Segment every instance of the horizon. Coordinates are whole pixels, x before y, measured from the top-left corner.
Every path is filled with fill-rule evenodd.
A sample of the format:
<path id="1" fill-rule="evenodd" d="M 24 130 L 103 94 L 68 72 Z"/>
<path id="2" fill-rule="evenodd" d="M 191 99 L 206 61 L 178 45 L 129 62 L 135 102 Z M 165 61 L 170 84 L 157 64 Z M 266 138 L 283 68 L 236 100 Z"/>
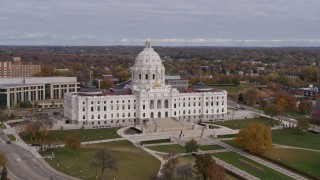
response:
<path id="1" fill-rule="evenodd" d="M 81 0 L 75 0 L 65 1 L 61 0 L 45 2 L 38 0 L 31 0 L 27 2 L 20 0 L 13 1 L 9 0 L 2 0 L 6 2 L 0 7 L 0 44 L 7 45 L 51 45 L 94 46 L 127 45 L 143 45 L 146 38 L 149 37 L 154 40 L 154 44 L 160 46 L 216 46 L 239 47 L 320 47 L 320 11 L 316 8 L 320 6 L 320 1 L 314 0 L 291 0 L 275 1 L 233 0 L 229 1 L 207 0 L 200 2 L 195 2 L 191 0 L 178 0 L 173 2 L 166 0 L 155 2 L 141 0 L 133 2 L 128 0 L 116 1 L 101 1 L 93 0 L 89 2 Z"/>

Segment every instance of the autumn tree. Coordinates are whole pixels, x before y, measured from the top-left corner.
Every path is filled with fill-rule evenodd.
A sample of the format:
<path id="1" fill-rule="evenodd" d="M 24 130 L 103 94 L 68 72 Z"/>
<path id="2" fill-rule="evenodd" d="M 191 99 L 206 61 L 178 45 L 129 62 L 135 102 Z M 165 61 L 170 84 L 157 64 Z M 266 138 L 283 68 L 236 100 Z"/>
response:
<path id="1" fill-rule="evenodd" d="M 194 167 L 195 169 L 195 173 L 199 175 L 201 175 L 204 180 L 213 178 L 214 176 L 214 179 L 218 179 L 220 180 L 225 179 L 224 170 L 223 168 L 217 167 L 218 166 L 210 154 L 198 154 L 197 153 Z"/>
<path id="2" fill-rule="evenodd" d="M 111 156 L 111 155 L 107 150 L 103 148 L 104 149 L 98 149 L 96 152 L 94 157 L 95 161 L 90 164 L 94 167 L 100 167 L 101 173 L 101 177 L 103 177 L 105 169 L 110 169 L 115 170 L 119 169 L 117 167 L 117 163 L 115 158 Z"/>
<path id="3" fill-rule="evenodd" d="M 298 108 L 300 113 L 305 114 L 306 114 L 310 112 L 312 107 L 312 102 L 304 99 L 302 99 L 299 104 Z"/>
<path id="4" fill-rule="evenodd" d="M 199 145 L 195 139 L 192 139 L 188 141 L 185 143 L 185 148 L 187 152 L 197 152 L 199 147 Z"/>
<path id="5" fill-rule="evenodd" d="M 113 83 L 110 79 L 106 79 L 100 82 L 100 89 L 108 89 L 113 87 Z"/>
<path id="6" fill-rule="evenodd" d="M 264 153 L 272 149 L 272 140 L 271 129 L 269 126 L 265 126 L 259 123 L 249 123 L 245 128 L 240 130 L 234 141 L 237 146 L 248 149 L 250 152 L 255 153 Z"/>
<path id="7" fill-rule="evenodd" d="M 41 145 L 41 149 L 42 151 L 42 147 L 47 141 L 48 130 L 52 128 L 53 122 L 48 116 L 43 114 L 40 114 L 34 117 L 34 121 L 33 121 L 25 127 L 25 135 L 29 135 L 30 137 L 30 141 L 29 143 L 33 142 L 40 143 Z"/>
<path id="8" fill-rule="evenodd" d="M 178 166 L 176 169 L 176 173 L 178 177 L 179 180 L 187 180 L 193 177 L 193 168 L 191 164 L 189 163 L 187 164 Z"/>
<path id="9" fill-rule="evenodd" d="M 283 107 L 276 104 L 269 104 L 271 105 L 267 105 L 264 109 L 264 112 L 269 115 L 272 116 L 277 116 L 283 112 Z"/>
<path id="10" fill-rule="evenodd" d="M 81 142 L 79 138 L 73 135 L 68 135 L 67 137 L 66 135 L 65 142 L 65 147 L 72 149 L 74 152 L 77 149 L 79 149 L 81 145 Z"/>
<path id="11" fill-rule="evenodd" d="M 209 180 L 225 180 L 226 178 L 225 172 L 223 167 L 220 166 L 215 163 L 214 164 L 210 164 L 205 170 L 205 172 Z"/>
<path id="12" fill-rule="evenodd" d="M 309 126 L 309 121 L 306 119 L 298 119 L 297 128 L 302 131 L 304 132 L 308 130 L 310 125 Z"/>
<path id="13" fill-rule="evenodd" d="M 258 99 L 259 95 L 258 91 L 256 89 L 250 88 L 252 89 L 248 89 L 244 94 L 244 99 L 246 104 L 251 105 L 255 105 Z"/>
<path id="14" fill-rule="evenodd" d="M 296 106 L 296 98 L 293 96 L 287 93 L 277 93 L 275 96 L 275 98 L 272 103 L 275 104 L 276 104 L 283 107 L 283 109 L 288 110 L 286 111 L 290 111 L 293 110 Z"/>
<path id="15" fill-rule="evenodd" d="M 178 160 L 176 152 L 173 150 L 171 150 L 168 155 L 164 158 L 165 162 L 162 167 L 160 171 L 162 175 L 162 176 L 164 179 L 168 179 L 168 180 L 172 179 L 173 175 L 174 175 L 175 169 L 179 161 Z"/>
<path id="16" fill-rule="evenodd" d="M 6 158 L 5 153 L 4 153 L 0 151 L 0 167 L 5 167 L 6 165 Z"/>
<path id="17" fill-rule="evenodd" d="M 7 114 L 6 114 L 2 111 L 0 111 L 0 119 L 2 126 L 4 122 L 8 120 L 8 118 Z"/>

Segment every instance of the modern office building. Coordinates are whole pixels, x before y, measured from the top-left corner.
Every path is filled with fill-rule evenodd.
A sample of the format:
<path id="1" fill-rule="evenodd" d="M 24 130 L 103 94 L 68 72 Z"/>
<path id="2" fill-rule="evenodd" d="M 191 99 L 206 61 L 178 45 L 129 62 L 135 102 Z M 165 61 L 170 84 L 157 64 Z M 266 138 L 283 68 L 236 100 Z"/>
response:
<path id="1" fill-rule="evenodd" d="M 13 62 L 10 61 L 0 62 L 0 76 L 1 78 L 18 77 L 31 77 L 35 74 L 39 73 L 41 70 L 41 66 L 39 65 L 23 65 L 20 57 L 14 57 L 13 60 Z"/>
<path id="2" fill-rule="evenodd" d="M 86 125 L 91 125 L 99 127 L 124 125 L 143 124 L 156 118 L 171 118 L 182 121 L 189 122 L 193 122 L 217 120 L 223 120 L 227 114 L 227 91 L 212 89 L 203 84 L 199 84 L 190 89 L 177 89 L 165 84 L 165 69 L 159 55 L 155 52 L 151 46 L 151 42 L 148 38 L 146 42 L 146 46 L 142 52 L 136 58 L 135 63 L 131 69 L 131 76 L 132 80 L 131 85 L 127 85 L 122 89 L 112 89 L 108 91 L 103 91 L 93 88 L 89 88 L 81 89 L 80 92 L 74 92 L 66 93 L 64 99 L 65 103 L 64 110 L 64 114 L 73 124 Z"/>
<path id="3" fill-rule="evenodd" d="M 63 99 L 65 93 L 74 92 L 78 92 L 79 88 L 79 84 L 76 77 L 29 77 L 27 78 L 0 78 L 0 104 L 1 108 L 13 108 L 17 104 L 28 101 L 33 104 L 36 102 L 41 107 L 45 107 L 41 104 L 51 104 L 56 102 L 56 106 L 61 106 L 64 102 L 60 100 Z"/>

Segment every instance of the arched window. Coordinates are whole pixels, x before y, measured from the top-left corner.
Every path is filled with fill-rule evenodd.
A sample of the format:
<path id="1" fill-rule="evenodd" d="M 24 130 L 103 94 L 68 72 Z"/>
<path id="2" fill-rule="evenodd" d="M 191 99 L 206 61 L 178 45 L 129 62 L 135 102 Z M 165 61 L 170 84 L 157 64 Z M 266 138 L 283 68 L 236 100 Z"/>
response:
<path id="1" fill-rule="evenodd" d="M 158 100 L 157 103 L 157 109 L 161 109 L 161 100 Z"/>
<path id="2" fill-rule="evenodd" d="M 154 101 L 152 99 L 150 102 L 150 109 L 154 109 Z"/>
<path id="3" fill-rule="evenodd" d="M 165 100 L 165 108 L 169 108 L 169 105 L 168 100 Z"/>

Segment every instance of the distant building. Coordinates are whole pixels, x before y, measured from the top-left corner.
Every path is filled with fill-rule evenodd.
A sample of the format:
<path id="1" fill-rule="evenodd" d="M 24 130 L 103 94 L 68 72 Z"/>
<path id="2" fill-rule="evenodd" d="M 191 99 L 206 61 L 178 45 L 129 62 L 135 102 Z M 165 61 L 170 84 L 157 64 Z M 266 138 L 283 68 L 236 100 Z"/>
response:
<path id="1" fill-rule="evenodd" d="M 313 87 L 313 85 L 309 85 L 309 87 L 305 88 L 299 88 L 299 90 L 303 91 L 304 96 L 307 97 L 312 97 L 316 96 L 319 92 L 319 91 L 318 87 Z"/>
<path id="2" fill-rule="evenodd" d="M 65 93 L 74 92 L 78 92 L 79 84 L 76 77 L 28 77 L 26 78 L 6 78 L 0 79 L 0 104 L 1 108 L 11 108 L 20 103 L 20 102 L 24 102 L 28 101 L 32 103 L 36 103 L 41 107 L 41 103 L 47 104 L 49 103 L 44 100 L 50 100 L 49 104 L 52 104 L 52 100 L 63 99 Z M 62 106 L 63 101 L 60 102 L 61 106 Z"/>
<path id="3" fill-rule="evenodd" d="M 14 57 L 13 60 L 13 62 L 10 61 L 0 62 L 0 76 L 1 78 L 16 77 L 30 77 L 40 72 L 41 70 L 41 66 L 39 65 L 23 65 L 20 57 Z"/>
<path id="4" fill-rule="evenodd" d="M 169 85 L 171 85 L 172 88 L 178 88 L 176 89 L 183 88 L 187 89 L 188 87 L 188 80 L 184 80 L 179 77 L 181 76 L 165 76 L 165 83 Z"/>

